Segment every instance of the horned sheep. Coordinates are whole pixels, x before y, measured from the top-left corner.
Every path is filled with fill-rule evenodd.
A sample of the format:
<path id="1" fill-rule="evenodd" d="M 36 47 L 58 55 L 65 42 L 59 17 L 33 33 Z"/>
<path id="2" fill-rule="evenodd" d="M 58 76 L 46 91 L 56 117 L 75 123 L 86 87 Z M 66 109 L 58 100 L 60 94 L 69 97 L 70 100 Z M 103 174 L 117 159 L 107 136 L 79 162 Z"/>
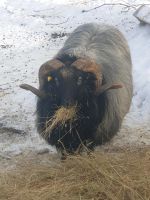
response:
<path id="1" fill-rule="evenodd" d="M 68 38 L 63 46 L 54 58 L 48 61 L 41 66 L 39 70 L 39 90 L 27 84 L 21 84 L 21 88 L 29 90 L 38 96 L 37 107 L 37 127 L 38 131 L 45 139 L 48 143 L 55 146 L 60 152 L 72 153 L 76 152 L 84 146 L 88 149 L 92 150 L 95 146 L 103 144 L 110 140 L 119 130 L 125 116 L 129 110 L 132 98 L 132 93 L 133 89 L 132 82 L 132 65 L 129 47 L 126 40 L 123 35 L 119 30 L 112 26 L 104 24 L 89 23 L 77 27 Z"/>

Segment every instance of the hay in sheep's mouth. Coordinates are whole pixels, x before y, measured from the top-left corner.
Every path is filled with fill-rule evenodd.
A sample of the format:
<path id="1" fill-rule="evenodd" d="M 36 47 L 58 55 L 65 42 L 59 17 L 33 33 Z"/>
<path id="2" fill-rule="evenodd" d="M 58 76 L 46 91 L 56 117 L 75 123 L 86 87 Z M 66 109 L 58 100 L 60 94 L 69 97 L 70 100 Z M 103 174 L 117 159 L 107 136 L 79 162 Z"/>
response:
<path id="1" fill-rule="evenodd" d="M 66 123 L 72 124 L 73 121 L 77 120 L 77 105 L 73 105 L 75 106 L 66 107 L 68 108 L 64 107 L 61 107 L 57 110 L 52 118 L 47 121 L 46 120 L 46 125 L 45 129 L 42 133 L 42 135 L 46 140 L 49 136 L 49 135 L 52 131 L 54 129 L 59 126 L 60 127 L 64 127 Z"/>

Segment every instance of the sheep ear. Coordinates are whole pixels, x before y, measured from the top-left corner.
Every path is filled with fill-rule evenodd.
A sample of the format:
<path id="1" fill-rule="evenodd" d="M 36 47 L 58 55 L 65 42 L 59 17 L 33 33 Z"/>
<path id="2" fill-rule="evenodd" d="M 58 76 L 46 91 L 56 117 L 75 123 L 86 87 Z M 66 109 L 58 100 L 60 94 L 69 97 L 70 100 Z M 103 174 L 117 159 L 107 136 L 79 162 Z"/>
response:
<path id="1" fill-rule="evenodd" d="M 34 87 L 30 86 L 32 85 L 24 84 L 22 84 L 21 83 L 20 88 L 31 91 L 32 93 L 41 98 L 45 97 L 45 93 L 39 90 Z"/>
<path id="2" fill-rule="evenodd" d="M 102 85 L 97 93 L 97 95 L 99 95 L 105 92 L 106 91 L 110 90 L 111 89 L 118 89 L 123 87 L 123 85 L 119 84 L 111 84 L 113 85 L 109 84 L 106 84 Z"/>

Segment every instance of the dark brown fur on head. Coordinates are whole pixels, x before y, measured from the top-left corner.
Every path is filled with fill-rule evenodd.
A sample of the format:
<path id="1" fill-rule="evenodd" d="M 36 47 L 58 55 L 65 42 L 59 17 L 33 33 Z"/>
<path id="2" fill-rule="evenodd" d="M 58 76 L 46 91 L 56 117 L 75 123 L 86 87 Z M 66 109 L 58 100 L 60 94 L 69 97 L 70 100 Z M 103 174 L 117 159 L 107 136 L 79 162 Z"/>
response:
<path id="1" fill-rule="evenodd" d="M 94 74 L 96 78 L 96 92 L 99 91 L 100 87 L 102 83 L 102 79 L 101 66 L 96 63 L 92 60 L 88 58 L 79 58 L 81 59 L 77 59 L 72 65 L 73 66 L 80 70 L 85 72 L 89 72 Z"/>

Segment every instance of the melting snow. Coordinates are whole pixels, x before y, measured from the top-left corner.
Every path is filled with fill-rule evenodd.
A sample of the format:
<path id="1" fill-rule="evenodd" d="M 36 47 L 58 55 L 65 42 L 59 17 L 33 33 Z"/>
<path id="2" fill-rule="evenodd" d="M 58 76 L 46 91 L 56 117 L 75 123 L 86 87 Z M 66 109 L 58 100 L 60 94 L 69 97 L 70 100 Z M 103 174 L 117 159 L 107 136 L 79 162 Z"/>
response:
<path id="1" fill-rule="evenodd" d="M 41 64 L 53 57 L 62 46 L 67 37 L 66 35 L 73 31 L 78 25 L 89 22 L 106 23 L 116 26 L 123 32 L 128 40 L 130 46 L 133 64 L 134 91 L 134 95 L 130 111 L 125 120 L 121 131 L 112 141 L 113 145 L 132 145 L 150 144 L 150 60 L 149 49 L 150 51 L 150 26 L 139 26 L 139 23 L 133 15 L 135 9 L 132 7 L 117 6 L 109 5 L 94 9 L 93 8 L 101 5 L 103 1 L 93 0 L 78 0 L 74 1 L 68 0 L 51 0 L 53 1 L 45 0 L 17 0 L 13 1 L 9 0 L 0 0 L 0 25 L 0 75 L 1 73 L 0 85 L 0 152 L 18 153 L 28 148 L 39 149 L 43 148 L 47 145 L 38 136 L 35 126 L 35 115 L 36 99 L 34 95 L 19 88 L 19 84 L 26 83 L 38 87 L 38 70 Z M 10 132 L 6 132 L 2 127 L 8 127 L 24 131 L 26 133 L 24 136 Z M 60 34 L 64 33 L 63 37 L 54 38 L 50 36 L 55 33 Z M 125 4 L 130 3 L 137 4 L 141 1 L 122 1 Z M 114 4 L 121 1 L 113 1 Z M 112 1 L 105 1 L 106 4 Z M 142 1 L 146 3 L 147 1 Z"/>

